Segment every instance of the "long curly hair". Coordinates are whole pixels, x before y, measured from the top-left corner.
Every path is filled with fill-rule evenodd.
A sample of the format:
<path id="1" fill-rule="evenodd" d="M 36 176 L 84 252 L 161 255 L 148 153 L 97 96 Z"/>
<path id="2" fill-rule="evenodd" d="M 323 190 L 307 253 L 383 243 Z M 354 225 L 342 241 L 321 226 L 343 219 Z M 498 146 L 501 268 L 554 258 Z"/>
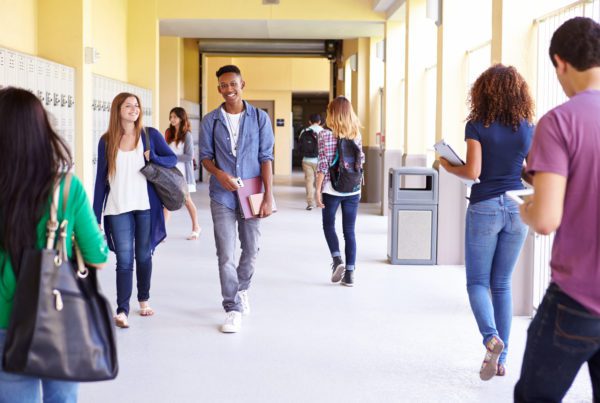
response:
<path id="1" fill-rule="evenodd" d="M 470 110 L 467 120 L 479 121 L 487 128 L 495 121 L 503 125 L 511 126 L 515 132 L 523 119 L 532 124 L 534 115 L 534 103 L 526 82 L 513 66 L 505 66 L 501 64 L 495 64 L 482 73 L 477 79 L 471 89 L 469 98 Z"/>

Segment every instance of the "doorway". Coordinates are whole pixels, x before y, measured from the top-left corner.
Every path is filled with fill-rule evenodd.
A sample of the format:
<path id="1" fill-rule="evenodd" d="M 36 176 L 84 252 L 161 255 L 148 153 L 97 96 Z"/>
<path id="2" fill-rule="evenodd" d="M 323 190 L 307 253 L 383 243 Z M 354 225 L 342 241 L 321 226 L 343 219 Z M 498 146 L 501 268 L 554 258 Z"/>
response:
<path id="1" fill-rule="evenodd" d="M 292 153 L 292 170 L 302 170 L 302 156 L 299 150 L 298 143 L 298 139 L 301 131 L 309 125 L 308 121 L 311 114 L 320 114 L 322 121 L 322 127 L 325 123 L 326 111 L 329 100 L 329 92 L 317 92 L 313 93 L 292 93 L 292 100 L 293 129 L 294 137 L 294 141 Z"/>

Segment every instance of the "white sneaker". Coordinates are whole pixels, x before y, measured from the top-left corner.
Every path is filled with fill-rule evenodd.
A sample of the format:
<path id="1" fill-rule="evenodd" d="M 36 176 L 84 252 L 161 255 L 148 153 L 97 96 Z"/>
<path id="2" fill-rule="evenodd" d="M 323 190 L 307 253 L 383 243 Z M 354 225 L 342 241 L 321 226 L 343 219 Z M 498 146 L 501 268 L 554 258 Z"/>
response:
<path id="1" fill-rule="evenodd" d="M 241 307 L 241 313 L 246 316 L 250 315 L 250 306 L 249 301 L 248 290 L 242 290 L 238 292 L 238 294 L 240 299 Z"/>
<path id="2" fill-rule="evenodd" d="M 240 312 L 234 311 L 230 311 L 226 313 L 226 318 L 224 323 L 221 327 L 221 332 L 226 333 L 235 333 L 241 331 L 241 325 L 242 317 Z"/>

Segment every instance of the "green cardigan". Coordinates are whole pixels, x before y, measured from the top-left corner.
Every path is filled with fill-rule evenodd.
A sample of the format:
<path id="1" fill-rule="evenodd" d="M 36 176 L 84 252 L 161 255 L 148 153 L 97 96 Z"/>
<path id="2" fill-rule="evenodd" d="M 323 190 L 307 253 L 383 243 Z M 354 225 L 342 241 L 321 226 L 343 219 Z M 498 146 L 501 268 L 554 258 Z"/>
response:
<path id="1" fill-rule="evenodd" d="M 75 229 L 77 240 L 85 262 L 93 264 L 98 264 L 106 262 L 108 254 L 108 248 L 98 224 L 84 189 L 79 179 L 73 176 L 65 215 L 68 221 L 67 232 L 67 251 L 70 258 L 72 252 L 71 235 Z M 16 280 L 10 258 L 4 249 L 0 245 L 0 265 L 3 269 L 0 279 L 0 329 L 8 328 L 16 285 Z M 49 218 L 50 207 L 50 201 L 48 207 L 37 226 L 37 246 L 40 250 L 45 247 L 46 239 L 46 224 Z M 64 178 L 60 186 L 60 193 L 58 215 L 59 224 L 64 219 L 63 215 L 62 206 Z"/>

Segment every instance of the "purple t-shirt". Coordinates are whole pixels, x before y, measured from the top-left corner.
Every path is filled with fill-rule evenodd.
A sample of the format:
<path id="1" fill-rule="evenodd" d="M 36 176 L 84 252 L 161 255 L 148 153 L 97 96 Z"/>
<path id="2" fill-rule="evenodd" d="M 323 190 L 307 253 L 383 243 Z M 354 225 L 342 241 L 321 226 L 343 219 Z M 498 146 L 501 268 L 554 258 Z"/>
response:
<path id="1" fill-rule="evenodd" d="M 555 173 L 567 178 L 566 190 L 562 220 L 555 237 L 551 258 L 552 280 L 568 295 L 580 303 L 596 315 L 600 315 L 600 141 L 600 91 L 588 90 L 577 94 L 568 101 L 552 110 L 542 117 L 538 123 L 529 157 L 529 171 Z"/>

